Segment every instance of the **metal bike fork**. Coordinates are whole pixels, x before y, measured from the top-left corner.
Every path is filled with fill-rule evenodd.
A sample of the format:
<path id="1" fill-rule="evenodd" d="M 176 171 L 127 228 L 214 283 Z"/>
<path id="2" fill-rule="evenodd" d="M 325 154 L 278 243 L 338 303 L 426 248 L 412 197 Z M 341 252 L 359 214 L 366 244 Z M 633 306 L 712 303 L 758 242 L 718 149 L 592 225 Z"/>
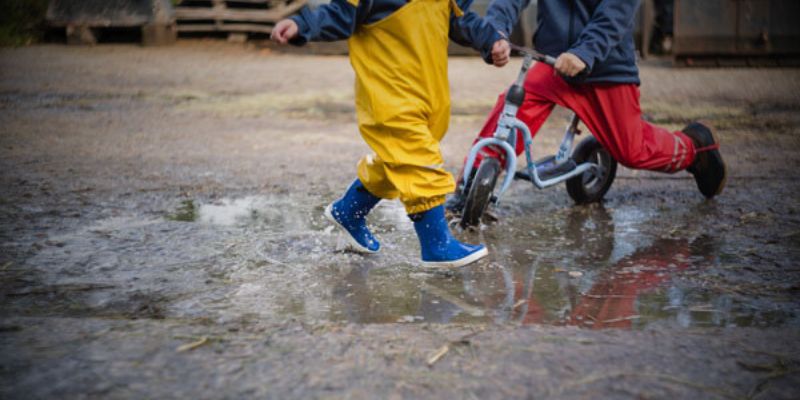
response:
<path id="1" fill-rule="evenodd" d="M 565 131 L 565 135 L 560 145 L 555 159 L 558 164 L 562 163 L 570 159 L 571 156 L 574 139 L 576 135 L 580 134 L 578 127 L 580 121 L 577 114 L 573 113 L 569 124 Z"/>
<path id="2" fill-rule="evenodd" d="M 496 128 L 493 137 L 480 140 L 472 147 L 468 155 L 463 175 L 462 191 L 468 187 L 471 174 L 478 153 L 487 146 L 495 146 L 505 153 L 505 177 L 496 197 L 499 199 L 512 183 L 516 169 L 516 152 L 514 148 L 516 144 L 516 131 L 519 124 L 523 124 L 515 116 L 525 97 L 524 82 L 528 71 L 534 59 L 532 55 L 526 54 L 520 71 L 515 81 L 506 94 L 504 106 Z"/>

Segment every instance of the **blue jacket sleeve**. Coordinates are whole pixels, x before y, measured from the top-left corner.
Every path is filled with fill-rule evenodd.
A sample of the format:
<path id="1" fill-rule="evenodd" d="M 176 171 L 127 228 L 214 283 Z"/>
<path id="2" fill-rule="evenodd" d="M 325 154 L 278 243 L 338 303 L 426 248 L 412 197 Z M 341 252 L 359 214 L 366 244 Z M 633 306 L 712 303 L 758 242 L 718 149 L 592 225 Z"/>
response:
<path id="1" fill-rule="evenodd" d="M 577 56 L 587 64 L 587 68 L 590 72 L 595 64 L 606 60 L 612 49 L 616 48 L 634 22 L 635 13 L 639 5 L 639 0 L 603 0 L 596 8 L 589 22 L 582 31 L 576 43 L 567 51 Z"/>
<path id="2" fill-rule="evenodd" d="M 512 30 L 518 19 L 520 14 L 529 4 L 531 0 L 492 0 L 489 4 L 485 18 L 490 23 L 507 38 L 510 37 Z"/>
<path id="3" fill-rule="evenodd" d="M 332 0 L 330 3 L 322 5 L 313 10 L 308 7 L 304 7 L 299 14 L 290 18 L 298 25 L 298 35 L 289 42 L 298 46 L 303 45 L 309 41 L 333 41 L 346 39 L 350 37 L 355 30 L 358 19 L 358 13 L 362 7 L 357 7 L 345 0 Z"/>
<path id="4" fill-rule="evenodd" d="M 483 59 L 490 64 L 492 63 L 491 54 L 492 45 L 498 40 L 502 38 L 501 33 L 486 19 L 480 17 L 477 13 L 468 10 L 474 0 L 457 0 L 457 4 L 465 13 L 461 16 L 451 15 L 450 22 L 450 38 L 457 43 L 465 46 L 469 46 L 480 52 Z"/>

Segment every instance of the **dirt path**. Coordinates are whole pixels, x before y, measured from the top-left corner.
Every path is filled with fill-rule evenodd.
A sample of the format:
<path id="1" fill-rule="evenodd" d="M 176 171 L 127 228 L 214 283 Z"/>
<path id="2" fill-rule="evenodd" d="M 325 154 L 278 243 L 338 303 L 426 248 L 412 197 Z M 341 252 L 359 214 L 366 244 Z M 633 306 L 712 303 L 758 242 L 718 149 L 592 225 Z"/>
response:
<path id="1" fill-rule="evenodd" d="M 418 247 L 400 205 L 383 203 L 371 220 L 387 248 L 379 257 L 365 257 L 341 251 L 341 239 L 320 216 L 321 210 L 353 178 L 355 162 L 368 150 L 357 135 L 352 104 L 352 75 L 347 58 L 286 55 L 210 42 L 183 42 L 172 48 L 39 46 L 0 51 L 0 398 L 86 397 L 341 398 L 797 398 L 800 378 L 800 272 L 796 261 L 800 255 L 800 71 L 787 69 L 673 69 L 653 62 L 642 67 L 642 106 L 649 118 L 678 130 L 687 121 L 703 117 L 718 126 L 731 174 L 726 192 L 714 202 L 703 201 L 688 174 L 664 175 L 622 169 L 603 207 L 574 207 L 562 187 L 540 192 L 517 182 L 502 208 L 494 211 L 500 221 L 460 236 L 489 244 L 492 255 L 486 262 L 449 275 L 421 271 L 413 265 Z M 515 66 L 498 70 L 470 57 L 451 60 L 453 122 L 442 147 L 448 167 L 454 172 L 497 95 L 516 74 Z M 537 155 L 554 150 L 568 113 L 559 110 L 536 139 Z"/>

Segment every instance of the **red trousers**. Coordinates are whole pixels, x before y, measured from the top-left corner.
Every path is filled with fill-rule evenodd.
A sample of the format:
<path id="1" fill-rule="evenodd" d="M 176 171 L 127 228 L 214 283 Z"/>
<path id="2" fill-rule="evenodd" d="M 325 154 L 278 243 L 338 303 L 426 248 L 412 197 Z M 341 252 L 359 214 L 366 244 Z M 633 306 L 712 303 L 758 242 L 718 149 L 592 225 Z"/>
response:
<path id="1" fill-rule="evenodd" d="M 525 83 L 526 97 L 516 116 L 528 126 L 534 136 L 548 117 L 556 104 L 569 109 L 576 113 L 581 120 L 616 161 L 629 168 L 671 172 L 682 170 L 691 165 L 695 156 L 695 147 L 691 139 L 681 132 L 672 132 L 642 120 L 639 102 L 639 88 L 633 84 L 600 84 L 570 85 L 554 73 L 553 67 L 538 62 L 529 72 Z M 492 137 L 504 105 L 504 95 L 501 95 L 479 135 L 478 139 Z M 476 164 L 485 156 L 503 158 L 495 149 L 488 147 L 477 157 Z M 523 141 L 520 133 L 516 142 L 516 152 L 519 156 L 525 150 Z"/>

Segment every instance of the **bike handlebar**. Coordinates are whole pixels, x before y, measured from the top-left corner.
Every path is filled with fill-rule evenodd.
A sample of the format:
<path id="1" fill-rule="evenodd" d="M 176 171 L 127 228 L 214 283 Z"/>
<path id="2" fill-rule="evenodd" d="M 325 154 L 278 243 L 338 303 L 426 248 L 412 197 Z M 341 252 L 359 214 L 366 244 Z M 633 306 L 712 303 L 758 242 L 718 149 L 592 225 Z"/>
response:
<path id="1" fill-rule="evenodd" d="M 530 57 L 534 60 L 538 62 L 542 62 L 548 65 L 553 66 L 555 65 L 556 60 L 554 57 L 540 53 L 533 49 L 517 45 L 513 43 L 509 42 L 510 48 L 526 55 Z"/>

